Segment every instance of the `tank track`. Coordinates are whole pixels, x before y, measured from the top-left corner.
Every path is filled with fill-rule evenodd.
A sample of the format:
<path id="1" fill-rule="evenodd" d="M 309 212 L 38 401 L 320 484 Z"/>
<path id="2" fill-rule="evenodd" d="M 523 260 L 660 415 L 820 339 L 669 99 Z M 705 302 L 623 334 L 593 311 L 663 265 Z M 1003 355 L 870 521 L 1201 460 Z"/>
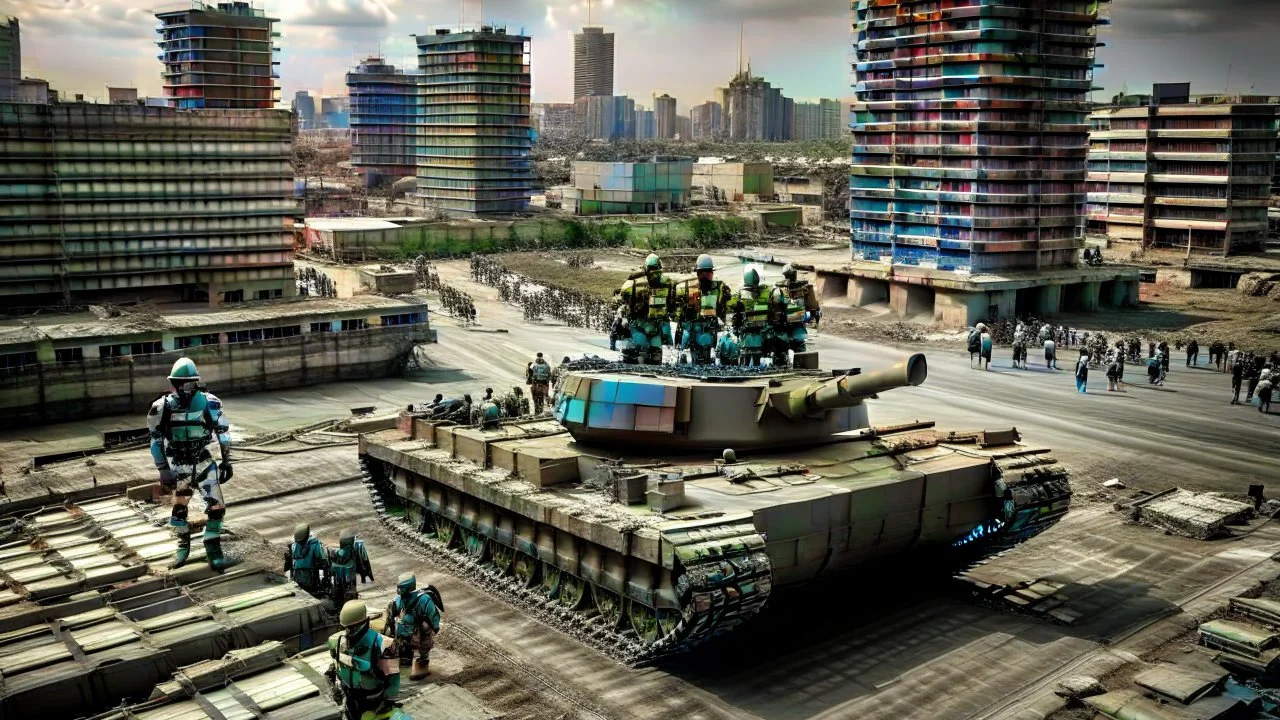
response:
<path id="1" fill-rule="evenodd" d="M 715 526 L 678 531 L 666 538 L 673 541 L 684 570 L 676 580 L 676 591 L 682 611 L 659 641 L 645 644 L 634 632 L 613 627 L 598 614 L 570 609 L 535 587 L 528 587 L 459 549 L 452 549 L 411 522 L 388 511 L 388 502 L 401 503 L 390 483 L 376 481 L 365 457 L 360 458 L 362 479 L 379 520 L 395 542 L 415 554 L 424 555 L 455 571 L 482 589 L 503 598 L 547 624 L 575 638 L 625 666 L 640 666 L 683 652 L 742 623 L 763 609 L 772 588 L 771 564 L 764 550 L 765 542 L 748 521 L 743 524 Z"/>
<path id="2" fill-rule="evenodd" d="M 1048 452 L 1040 450 L 997 456 L 993 459 L 997 474 L 995 486 L 997 496 L 1002 498 L 1001 517 L 977 529 L 967 537 L 955 543 L 955 547 L 968 546 L 976 555 L 968 567 L 1005 552 L 1052 527 L 1066 515 L 1072 494 L 1068 472 Z"/>

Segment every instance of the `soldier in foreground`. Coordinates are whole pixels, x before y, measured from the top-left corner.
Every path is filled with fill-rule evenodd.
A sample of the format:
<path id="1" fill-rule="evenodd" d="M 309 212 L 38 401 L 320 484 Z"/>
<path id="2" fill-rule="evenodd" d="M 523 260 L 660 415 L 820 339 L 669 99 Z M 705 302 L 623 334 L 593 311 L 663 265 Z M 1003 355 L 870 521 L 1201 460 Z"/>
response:
<path id="1" fill-rule="evenodd" d="M 371 628 L 365 603 L 352 599 L 343 605 L 339 617 L 342 630 L 330 636 L 327 644 L 334 663 L 327 674 L 331 681 L 336 680 L 334 689 L 341 694 L 341 702 L 346 720 L 410 720 L 395 704 L 400 689 L 400 673 L 394 640 L 383 636 Z"/>
<path id="2" fill-rule="evenodd" d="M 771 352 L 772 333 L 769 321 L 770 310 L 769 293 L 761 287 L 758 271 L 749 267 L 744 272 L 742 289 L 729 301 L 727 310 L 730 314 L 732 327 L 738 338 L 737 347 L 741 364 L 753 366 L 759 365 L 763 357 Z"/>
<path id="3" fill-rule="evenodd" d="M 310 535 L 309 524 L 301 523 L 294 528 L 294 540 L 286 551 L 284 559 L 284 570 L 296 584 L 311 595 L 319 597 L 323 592 L 325 578 L 330 574 L 329 556 L 320 540 Z"/>
<path id="4" fill-rule="evenodd" d="M 441 627 L 440 609 L 430 592 L 433 588 L 418 590 L 416 586 L 416 577 L 409 572 L 399 576 L 397 583 L 397 596 L 387 607 L 383 632 L 394 637 L 401 667 L 411 664 L 410 679 L 419 679 L 429 674 L 429 654 L 434 645 L 434 637 Z"/>
<path id="5" fill-rule="evenodd" d="M 541 414 L 548 397 L 552 372 L 551 368 L 540 351 L 536 356 L 535 361 L 528 366 L 526 381 L 531 387 L 535 414 Z"/>
<path id="6" fill-rule="evenodd" d="M 172 569 L 182 567 L 190 556 L 191 532 L 187 521 L 190 498 L 198 488 L 205 503 L 207 517 L 203 537 L 208 565 L 219 572 L 233 564 L 224 558 L 221 548 L 221 532 L 226 510 L 220 485 L 232 479 L 229 425 L 223 413 L 221 400 L 199 387 L 200 377 L 194 362 L 187 358 L 180 358 L 173 365 L 168 379 L 173 390 L 155 401 L 150 408 L 147 420 L 150 438 L 150 451 L 164 489 L 173 493 L 170 523 L 177 535 L 177 551 L 171 565 Z M 214 462 L 207 445 L 216 438 L 220 450 L 220 462 Z"/>
<path id="7" fill-rule="evenodd" d="M 695 264 L 696 279 L 683 281 L 677 287 L 676 293 L 675 316 L 679 323 L 677 335 L 681 349 L 690 351 L 692 365 L 711 365 L 712 350 L 718 347 L 718 337 L 725 320 L 730 292 L 727 286 L 721 281 L 714 279 L 714 262 L 710 255 L 701 254 Z"/>
<path id="8" fill-rule="evenodd" d="M 511 391 L 503 396 L 500 401 L 504 417 L 513 418 L 526 416 L 530 414 L 530 404 L 528 398 L 524 397 L 523 389 L 518 386 L 513 386 Z"/>
<path id="9" fill-rule="evenodd" d="M 771 302 L 774 306 L 774 323 L 777 342 L 774 348 L 774 366 L 784 366 L 788 365 L 788 351 L 799 353 L 805 352 L 807 348 L 807 324 L 813 322 L 816 328 L 821 318 L 821 311 L 814 288 L 807 280 L 799 279 L 797 269 L 789 262 L 783 269 L 784 279 L 777 283 L 771 295 Z"/>
<path id="10" fill-rule="evenodd" d="M 643 271 L 632 275 L 622 286 L 619 292 L 619 301 L 624 311 L 625 323 L 629 330 L 629 342 L 622 353 L 624 363 L 662 364 L 662 348 L 673 344 L 670 324 L 672 307 L 674 303 L 674 286 L 662 273 L 662 263 L 656 254 L 650 254 L 646 259 Z"/>
<path id="11" fill-rule="evenodd" d="M 338 548 L 329 551 L 329 563 L 332 582 L 332 597 L 335 608 L 341 607 L 348 601 L 358 598 L 357 581 L 368 583 L 374 580 L 371 564 L 363 541 L 358 538 L 351 529 L 341 531 Z"/>

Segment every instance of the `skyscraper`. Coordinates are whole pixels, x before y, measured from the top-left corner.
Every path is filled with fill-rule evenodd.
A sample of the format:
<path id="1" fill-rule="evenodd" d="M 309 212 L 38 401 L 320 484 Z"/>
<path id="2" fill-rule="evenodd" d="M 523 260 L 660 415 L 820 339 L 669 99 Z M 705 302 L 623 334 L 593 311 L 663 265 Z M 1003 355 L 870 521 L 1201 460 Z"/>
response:
<path id="1" fill-rule="evenodd" d="M 749 68 L 735 76 L 728 86 L 717 91 L 722 100 L 725 115 L 724 126 L 729 140 L 767 140 L 774 141 L 791 139 L 787 109 L 787 98 L 781 94 L 781 89 L 776 88 L 759 76 L 753 76 Z"/>
<path id="2" fill-rule="evenodd" d="M 676 109 L 677 103 L 676 99 L 664 94 L 654 99 L 655 107 L 654 112 L 656 127 L 656 137 L 662 139 L 674 138 L 677 133 L 676 121 L 677 115 Z"/>
<path id="3" fill-rule="evenodd" d="M 720 132 L 722 125 L 722 107 L 719 102 L 709 101 L 691 109 L 691 135 L 693 139 L 708 139 L 713 138 Z"/>
<path id="4" fill-rule="evenodd" d="M 298 119 L 300 129 L 314 129 L 317 127 L 316 122 L 316 109 L 315 98 L 311 96 L 308 91 L 300 90 L 295 92 L 295 97 L 293 103 L 293 110 Z"/>
<path id="5" fill-rule="evenodd" d="M 18 84 L 22 78 L 21 61 L 20 26 L 17 18 L 8 18 L 6 22 L 0 25 L 0 100 L 8 100 L 16 98 L 18 94 Z"/>
<path id="6" fill-rule="evenodd" d="M 172 108 L 270 109 L 278 102 L 274 54 L 274 39 L 280 35 L 272 27 L 279 20 L 266 17 L 264 12 L 243 1 L 221 2 L 214 5 L 192 0 L 190 8 L 158 13 L 161 55 L 164 65 L 164 93 Z"/>
<path id="7" fill-rule="evenodd" d="M 602 27 L 584 27 L 581 33 L 574 34 L 574 99 L 595 95 L 614 95 L 614 34 L 604 32 Z"/>
<path id="8" fill-rule="evenodd" d="M 635 136 L 635 102 L 626 96 L 588 96 L 577 99 L 574 104 L 577 131 L 589 139 L 631 138 Z"/>
<path id="9" fill-rule="evenodd" d="M 858 259 L 970 273 L 1017 268 L 1037 269 L 1074 264 L 1083 240 L 1088 113 L 1101 3 L 1081 3 L 1074 0 L 1033 0 L 1014 7 L 1000 0 L 956 0 L 942 14 L 918 12 L 913 2 L 855 3 L 856 93 L 851 188 L 852 254 Z"/>
<path id="10" fill-rule="evenodd" d="M 530 37 L 506 34 L 506 28 L 485 26 L 476 31 L 451 31 L 443 29 L 417 37 L 425 125 L 420 128 L 416 194 L 422 200 L 446 212 L 462 214 L 515 212 L 527 209 L 532 192 L 532 166 L 529 157 L 532 144 L 531 113 Z"/>
<path id="11" fill-rule="evenodd" d="M 352 131 L 352 162 L 368 187 L 386 179 L 416 176 L 416 167 L 418 128 L 422 119 L 420 112 L 419 75 L 403 73 L 377 56 L 366 59 L 346 76 L 349 105 L 349 124 Z"/>

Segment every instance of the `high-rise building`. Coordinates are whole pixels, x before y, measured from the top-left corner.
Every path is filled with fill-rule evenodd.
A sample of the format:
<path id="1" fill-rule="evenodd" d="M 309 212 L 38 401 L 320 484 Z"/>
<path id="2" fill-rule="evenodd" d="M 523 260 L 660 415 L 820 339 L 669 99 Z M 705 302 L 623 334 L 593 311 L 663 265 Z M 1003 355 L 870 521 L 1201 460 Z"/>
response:
<path id="1" fill-rule="evenodd" d="M 317 113 L 316 109 L 315 98 L 310 95 L 308 91 L 300 90 L 295 93 L 292 109 L 298 119 L 299 129 L 307 130 L 316 129 L 317 125 Z"/>
<path id="2" fill-rule="evenodd" d="M 0 177 L 0 195 L 20 198 L 0 220 L 0 306 L 27 306 L 67 300 L 148 298 L 216 302 L 288 297 L 295 293 L 292 226 L 299 209 L 294 194 L 291 115 L 284 110 L 188 111 L 134 104 L 69 103 L 46 105 L 0 102 L 0 120 L 7 138 L 0 146 L 0 165 L 26 166 L 29 171 Z"/>
<path id="3" fill-rule="evenodd" d="M 841 103 L 837 100 L 823 99 L 815 103 L 794 103 L 794 126 L 792 139 L 803 140 L 832 139 L 840 137 L 841 131 L 840 123 Z"/>
<path id="4" fill-rule="evenodd" d="M 587 96 L 575 100 L 576 126 L 580 134 L 590 139 L 634 138 L 635 104 L 633 100 L 625 96 Z"/>
<path id="5" fill-rule="evenodd" d="M 677 113 L 677 100 L 666 94 L 654 98 L 655 107 L 654 112 L 656 127 L 656 137 L 662 139 L 674 138 L 677 133 L 676 123 Z"/>
<path id="6" fill-rule="evenodd" d="M 1273 98 L 1261 96 L 1205 96 L 1182 102 L 1151 102 L 1139 107 L 1112 107 L 1093 113 L 1088 160 L 1088 215 L 1090 227 L 1116 240 L 1142 241 L 1144 246 L 1224 255 L 1263 249 L 1267 231 L 1267 209 L 1277 150 L 1277 106 Z"/>
<path id="7" fill-rule="evenodd" d="M 533 103 L 532 108 L 532 121 L 534 129 L 541 135 L 562 137 L 574 134 L 578 131 L 578 123 L 576 107 L 571 103 Z"/>
<path id="8" fill-rule="evenodd" d="M 656 131 L 655 114 L 653 110 L 649 110 L 636 105 L 634 125 L 635 138 L 639 140 L 655 138 Z"/>
<path id="9" fill-rule="evenodd" d="M 821 99 L 819 103 L 822 115 L 822 128 L 821 137 L 827 139 L 841 138 L 846 122 L 843 104 L 840 100 Z"/>
<path id="10" fill-rule="evenodd" d="M 320 108 L 319 127 L 330 129 L 350 129 L 350 99 L 346 96 L 321 97 Z"/>
<path id="11" fill-rule="evenodd" d="M 781 94 L 781 89 L 773 87 L 761 77 L 753 76 L 749 68 L 734 77 L 727 88 L 718 89 L 717 93 L 724 108 L 724 127 L 729 140 L 756 140 L 777 141 L 790 139 L 787 103 L 789 99 Z"/>
<path id="12" fill-rule="evenodd" d="M 164 93 L 174 108 L 270 109 L 279 101 L 274 43 L 279 34 L 273 27 L 279 20 L 267 17 L 263 11 L 239 0 L 212 4 L 192 0 L 190 8 L 157 13 L 160 57 L 164 65 Z"/>
<path id="13" fill-rule="evenodd" d="M 676 118 L 676 135 L 680 140 L 692 140 L 692 122 L 690 116 L 678 115 Z"/>
<path id="14" fill-rule="evenodd" d="M 533 172 L 530 157 L 532 134 L 530 115 L 530 37 L 506 34 L 506 28 L 485 26 L 480 29 L 454 32 L 443 29 L 417 37 L 425 117 L 419 144 L 417 194 L 422 200 L 445 211 L 460 214 L 517 212 L 527 209 L 532 192 Z"/>
<path id="15" fill-rule="evenodd" d="M 0 24 L 0 101 L 15 99 L 18 95 L 18 84 L 22 78 L 20 31 L 20 23 L 16 17 L 10 17 Z"/>
<path id="16" fill-rule="evenodd" d="M 712 139 L 720 133 L 722 126 L 722 107 L 719 102 L 709 101 L 691 109 L 691 138 L 696 139 Z"/>
<path id="17" fill-rule="evenodd" d="M 1057 0 L 1033 0 L 1016 8 L 1001 0 L 953 0 L 942 13 L 920 13 L 910 0 L 855 3 L 856 73 L 851 190 L 852 253 L 858 259 L 968 273 L 1008 269 L 1037 269 L 1074 265 L 1083 242 L 1087 129 L 1100 8 L 1107 4 Z"/>
<path id="18" fill-rule="evenodd" d="M 368 58 L 346 75 L 349 109 L 349 124 L 352 131 L 352 162 L 368 187 L 384 180 L 416 176 L 418 130 L 423 120 L 419 88 L 421 76 L 402 72 L 379 57 Z"/>
<path id="19" fill-rule="evenodd" d="M 614 33 L 605 33 L 602 27 L 583 27 L 582 32 L 574 34 L 574 99 L 596 95 L 606 95 L 610 96 L 614 94 Z"/>

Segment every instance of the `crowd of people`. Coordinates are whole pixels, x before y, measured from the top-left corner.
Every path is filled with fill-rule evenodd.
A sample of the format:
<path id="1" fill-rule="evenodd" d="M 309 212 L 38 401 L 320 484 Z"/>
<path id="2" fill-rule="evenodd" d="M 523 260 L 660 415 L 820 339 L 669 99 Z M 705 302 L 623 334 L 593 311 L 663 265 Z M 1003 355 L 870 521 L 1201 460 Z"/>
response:
<path id="1" fill-rule="evenodd" d="M 526 321 L 536 321 L 548 317 L 572 327 L 604 332 L 609 331 L 614 315 L 612 304 L 584 292 L 545 282 L 536 281 L 510 270 L 497 257 L 472 254 L 470 261 L 471 276 L 474 281 L 499 289 L 500 301 L 521 306 Z M 580 263 L 589 261 L 580 258 Z"/>
<path id="2" fill-rule="evenodd" d="M 333 298 L 338 296 L 336 285 L 328 275 L 311 267 L 295 268 L 295 276 L 297 287 L 297 291 L 300 296 L 307 296 Z"/>
<path id="3" fill-rule="evenodd" d="M 418 287 L 440 294 L 440 304 L 443 310 L 460 321 L 463 326 L 476 324 L 477 314 L 474 301 L 468 294 L 442 281 L 435 267 L 425 257 L 420 255 L 414 260 L 414 269 Z"/>
<path id="4" fill-rule="evenodd" d="M 1086 393 L 1090 368 L 1104 368 L 1109 392 L 1122 392 L 1127 364 L 1145 364 L 1148 385 L 1163 386 L 1167 380 L 1171 358 L 1174 352 L 1185 352 L 1185 367 L 1203 367 L 1231 374 L 1232 396 L 1230 404 L 1241 404 L 1240 391 L 1246 392 L 1243 404 L 1252 404 L 1256 396 L 1259 411 L 1268 413 L 1276 377 L 1272 375 L 1280 365 L 1280 350 L 1267 353 L 1241 350 L 1232 342 L 1210 341 L 1207 346 L 1208 363 L 1201 365 L 1201 343 L 1195 338 L 1185 343 L 1177 338 L 1172 349 L 1167 341 L 1146 339 L 1133 335 L 1113 340 L 1104 334 L 1025 318 L 979 323 L 969 330 L 967 341 L 972 363 L 981 369 L 989 367 L 995 344 L 1010 345 L 1012 352 L 1012 368 L 1028 369 L 1029 347 L 1034 345 L 1042 349 L 1046 369 L 1058 369 L 1057 354 L 1060 348 L 1080 348 L 1074 371 L 1077 391 Z"/>

